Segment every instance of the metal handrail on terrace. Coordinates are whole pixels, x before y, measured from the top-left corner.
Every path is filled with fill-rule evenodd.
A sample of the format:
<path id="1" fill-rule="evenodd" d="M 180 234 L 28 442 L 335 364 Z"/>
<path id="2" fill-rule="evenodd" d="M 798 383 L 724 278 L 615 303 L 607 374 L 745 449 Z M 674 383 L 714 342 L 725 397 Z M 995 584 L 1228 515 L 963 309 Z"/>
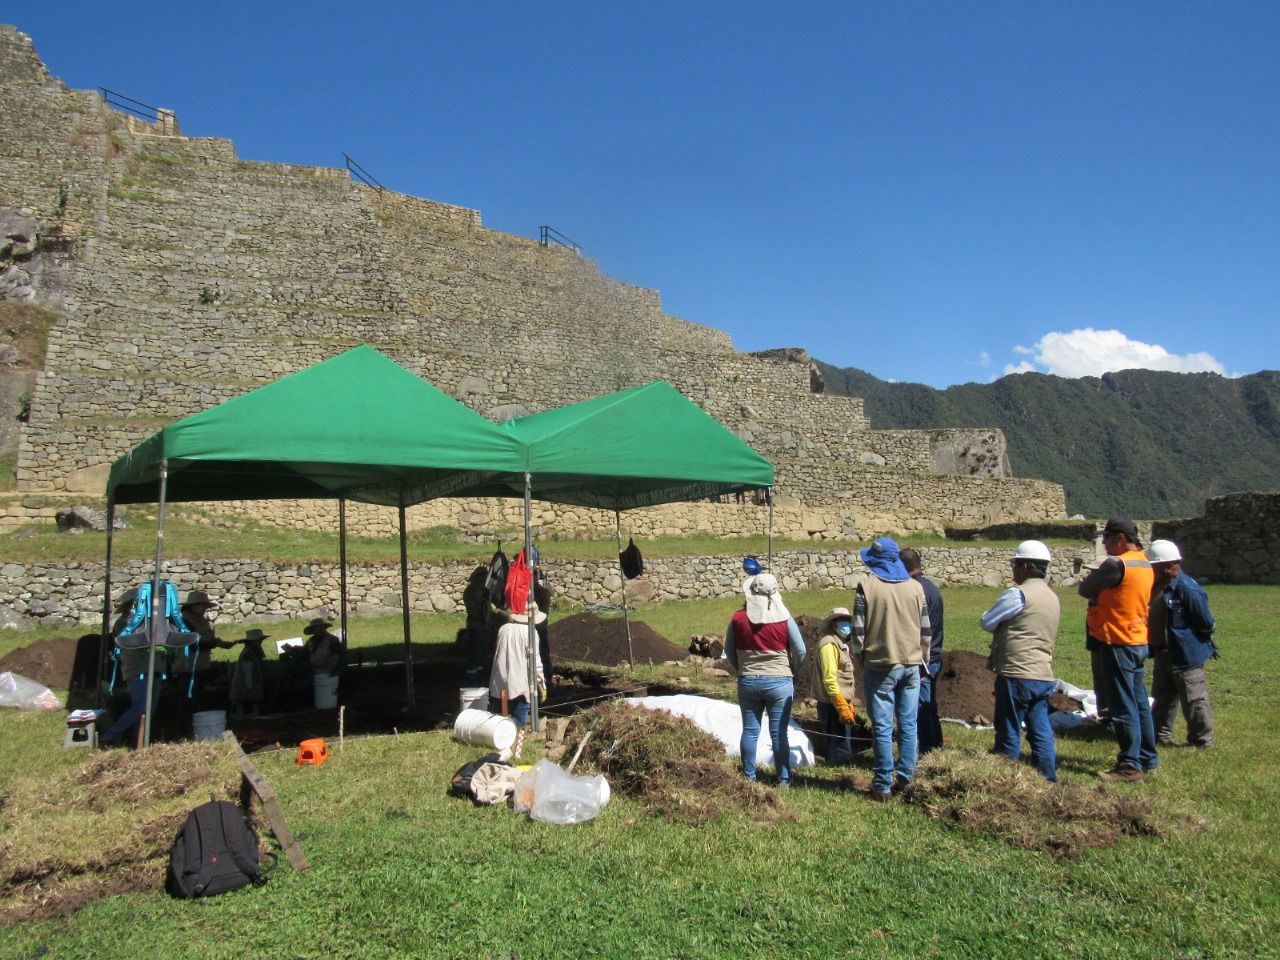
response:
<path id="1" fill-rule="evenodd" d="M 552 241 L 571 250 L 576 253 L 580 254 L 581 250 L 580 246 L 562 233 L 547 225 L 540 226 L 540 245 L 547 248 Z"/>
<path id="2" fill-rule="evenodd" d="M 376 188 L 380 193 L 385 191 L 384 186 L 370 173 L 352 158 L 344 152 L 343 155 L 346 162 L 346 168 L 349 174 L 367 185 Z"/>
<path id="3" fill-rule="evenodd" d="M 160 122 L 161 108 L 144 103 L 107 88 L 99 86 L 100 94 L 108 105 L 132 114 L 152 123 Z"/>

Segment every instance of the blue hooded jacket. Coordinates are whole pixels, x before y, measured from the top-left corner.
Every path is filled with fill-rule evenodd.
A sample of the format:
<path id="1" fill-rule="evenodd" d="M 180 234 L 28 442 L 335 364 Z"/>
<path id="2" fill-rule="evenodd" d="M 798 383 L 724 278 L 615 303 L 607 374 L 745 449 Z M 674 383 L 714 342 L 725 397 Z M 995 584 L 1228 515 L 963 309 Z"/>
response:
<path id="1" fill-rule="evenodd" d="M 1215 622 L 1209 608 L 1207 594 L 1197 582 L 1184 572 L 1180 573 L 1163 588 L 1161 599 L 1166 609 L 1166 626 L 1167 646 L 1171 664 L 1175 670 L 1183 671 L 1198 668 L 1216 652 L 1213 636 Z"/>

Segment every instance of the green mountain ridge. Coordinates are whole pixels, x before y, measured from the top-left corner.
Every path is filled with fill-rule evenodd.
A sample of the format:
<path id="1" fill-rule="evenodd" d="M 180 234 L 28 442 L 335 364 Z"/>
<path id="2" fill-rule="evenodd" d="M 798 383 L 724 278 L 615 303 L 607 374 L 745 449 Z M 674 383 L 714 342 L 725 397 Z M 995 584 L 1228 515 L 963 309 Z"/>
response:
<path id="1" fill-rule="evenodd" d="M 858 368 L 840 368 L 815 360 L 830 393 L 862 397 L 872 428 L 999 427 L 1006 435 L 1010 463 L 1015 476 L 1050 480 L 1064 485 L 1069 513 L 1097 517 L 1120 513 L 1147 520 L 1201 515 L 1206 498 L 1230 492 L 1280 490 L 1280 371 L 1268 370 L 1233 379 L 1210 373 L 1178 373 L 1137 369 L 1075 379 L 1036 373 L 1012 374 L 988 384 L 968 383 L 940 390 L 923 384 L 886 382 Z"/>

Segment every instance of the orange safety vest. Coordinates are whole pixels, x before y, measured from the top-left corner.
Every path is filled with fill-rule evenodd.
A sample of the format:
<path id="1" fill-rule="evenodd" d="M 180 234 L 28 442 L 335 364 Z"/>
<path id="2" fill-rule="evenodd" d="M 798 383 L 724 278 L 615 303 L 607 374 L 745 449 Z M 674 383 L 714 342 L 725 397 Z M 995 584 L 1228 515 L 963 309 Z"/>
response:
<path id="1" fill-rule="evenodd" d="M 1154 571 L 1142 550 L 1135 549 L 1118 556 L 1125 568 L 1123 580 L 1115 587 L 1104 590 L 1092 601 L 1087 610 L 1087 626 L 1089 635 L 1109 645 L 1141 646 L 1148 644 L 1148 624 L 1149 604 L 1154 582 Z"/>

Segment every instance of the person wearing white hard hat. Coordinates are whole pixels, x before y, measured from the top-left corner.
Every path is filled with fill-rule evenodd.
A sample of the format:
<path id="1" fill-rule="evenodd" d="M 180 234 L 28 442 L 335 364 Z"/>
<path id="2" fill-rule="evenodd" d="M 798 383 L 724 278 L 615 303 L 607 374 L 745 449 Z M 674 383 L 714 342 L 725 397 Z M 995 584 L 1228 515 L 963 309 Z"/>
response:
<path id="1" fill-rule="evenodd" d="M 1182 556 L 1176 544 L 1168 540 L 1153 540 L 1146 552 L 1155 573 L 1155 584 L 1150 605 L 1149 628 L 1152 657 L 1152 712 L 1157 743 L 1171 744 L 1173 726 L 1180 707 L 1187 726 L 1187 741 L 1190 746 L 1204 748 L 1213 743 L 1213 716 L 1207 688 L 1206 661 L 1218 656 L 1213 637 L 1215 624 L 1204 589 L 1182 569 Z"/>
<path id="2" fill-rule="evenodd" d="M 1027 540 L 1018 545 L 1011 560 L 1013 583 L 979 619 L 983 629 L 993 634 L 988 665 L 995 673 L 995 752 L 1017 762 L 1021 752 L 1021 730 L 1025 723 L 1028 742 L 1036 768 L 1049 782 L 1057 782 L 1055 738 L 1048 718 L 1050 699 L 1057 687 L 1052 661 L 1060 619 L 1060 600 L 1045 580 L 1052 553 L 1041 541 Z"/>
<path id="3" fill-rule="evenodd" d="M 756 754 L 762 720 L 767 710 L 776 777 L 779 786 L 790 786 L 791 777 L 788 729 L 794 696 L 794 669 L 805 657 L 805 647 L 798 626 L 784 604 L 776 578 L 769 572 L 758 572 L 743 582 L 744 606 L 733 615 L 726 630 L 724 654 L 738 678 L 738 697 L 743 726 L 740 744 L 742 772 L 749 779 L 756 780 Z"/>

